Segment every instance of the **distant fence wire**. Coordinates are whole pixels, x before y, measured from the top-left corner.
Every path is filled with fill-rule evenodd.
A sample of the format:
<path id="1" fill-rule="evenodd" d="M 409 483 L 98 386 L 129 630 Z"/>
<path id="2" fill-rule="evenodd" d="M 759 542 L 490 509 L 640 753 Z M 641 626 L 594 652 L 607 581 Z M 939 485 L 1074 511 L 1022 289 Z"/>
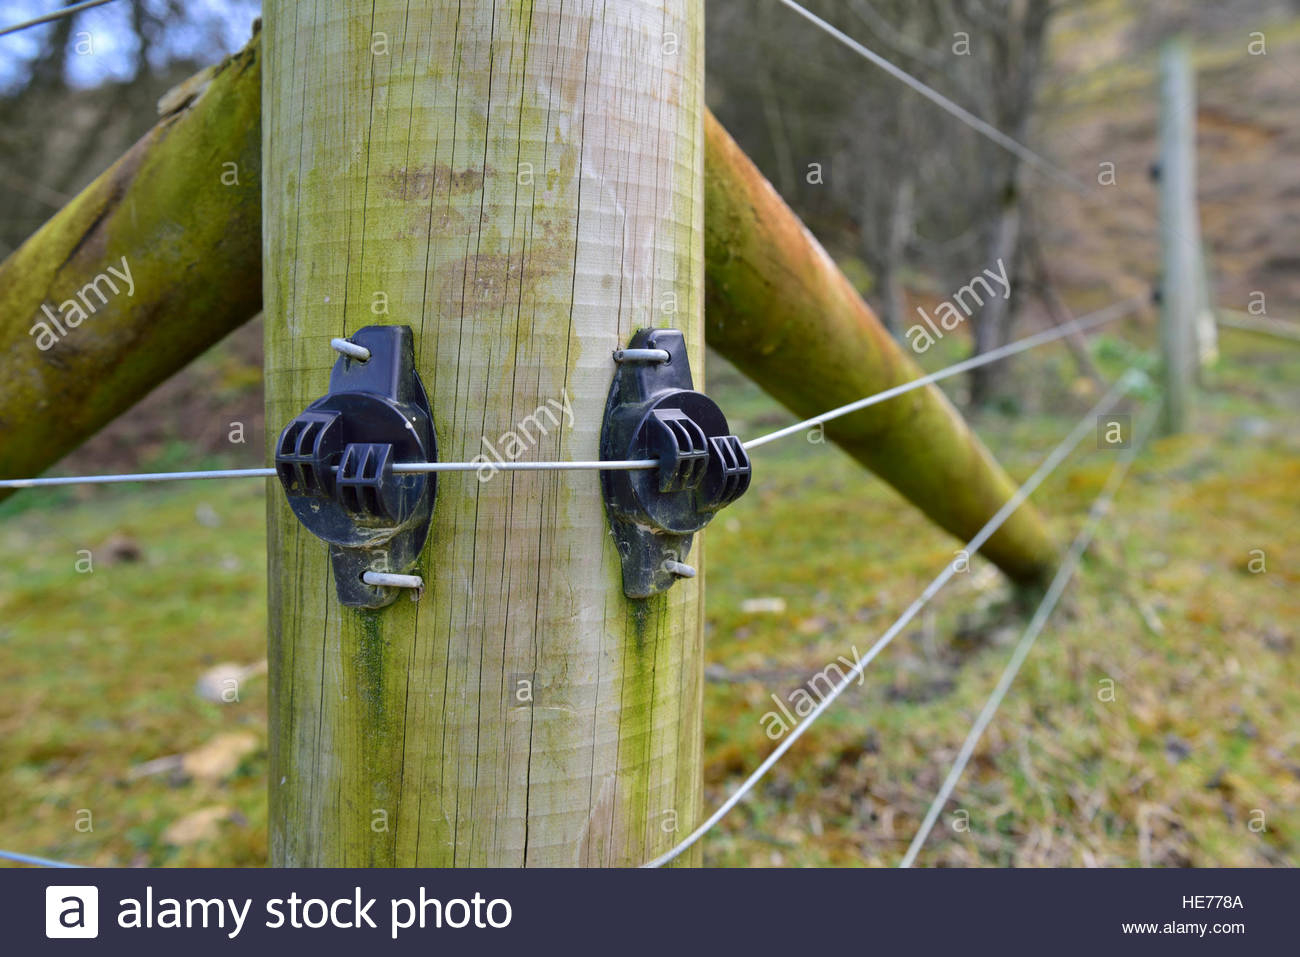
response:
<path id="1" fill-rule="evenodd" d="M 1300 323 L 1257 317 L 1231 310 L 1219 309 L 1215 317 L 1218 324 L 1243 331 L 1263 334 L 1300 342 Z"/>
<path id="2" fill-rule="evenodd" d="M 949 113 L 977 132 L 1047 175 L 1080 192 L 1091 192 L 1085 184 L 1058 165 L 1048 160 L 913 76 L 793 0 L 779 0 L 784 5 L 862 56 L 876 66 Z"/>
<path id="3" fill-rule="evenodd" d="M 911 867 L 966 767 L 982 734 L 992 720 L 1001 702 L 1064 591 L 1086 549 L 1091 542 L 1140 449 L 1142 443 L 1152 426 L 1160 404 L 1154 403 L 1130 435 L 1130 446 L 1122 451 L 1103 488 L 1090 509 L 1087 520 L 1074 540 L 1036 611 L 1026 628 L 993 692 L 971 728 L 956 759 L 899 866 L 905 868 Z"/>
<path id="4" fill-rule="evenodd" d="M 0 28 L 0 36 L 4 36 L 70 16 L 114 1 L 112 0 L 87 0 L 85 2 L 62 8 L 56 11 L 5 27 Z"/>

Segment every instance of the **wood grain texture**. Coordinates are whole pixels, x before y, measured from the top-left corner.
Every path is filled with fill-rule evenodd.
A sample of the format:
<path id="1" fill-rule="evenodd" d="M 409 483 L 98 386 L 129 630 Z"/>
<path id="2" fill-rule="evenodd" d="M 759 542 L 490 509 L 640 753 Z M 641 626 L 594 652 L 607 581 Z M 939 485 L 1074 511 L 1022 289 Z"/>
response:
<path id="1" fill-rule="evenodd" d="M 923 372 L 888 333 L 827 254 L 711 114 L 706 118 L 706 309 L 708 342 L 800 417 L 809 417 L 920 377 Z M 825 435 L 902 493 L 936 523 L 965 542 L 1010 498 L 1016 486 L 989 454 L 939 388 L 928 386 L 825 424 Z M 1059 554 L 1036 510 L 1025 502 L 990 539 L 981 551 L 1013 579 L 1036 584 L 1054 567 Z"/>
<path id="2" fill-rule="evenodd" d="M 264 199 L 267 422 L 284 423 L 327 388 L 331 338 L 371 323 L 409 324 L 415 331 L 418 367 L 430 392 L 443 460 L 471 458 L 549 401 L 570 403 L 574 419 L 542 435 L 520 458 L 595 459 L 614 350 L 640 326 L 675 326 L 685 331 L 698 381 L 702 372 L 703 9 L 695 0 L 455 0 L 271 2 L 265 4 Z M 269 499 L 271 723 L 271 854 L 274 865 L 629 865 L 665 850 L 697 819 L 700 799 L 701 577 L 645 602 L 625 600 L 595 472 L 443 476 L 421 569 L 428 585 L 422 599 L 371 612 L 339 608 L 323 543 L 301 529 L 278 494 Z M 532 703 L 519 702 L 520 678 L 532 681 Z"/>

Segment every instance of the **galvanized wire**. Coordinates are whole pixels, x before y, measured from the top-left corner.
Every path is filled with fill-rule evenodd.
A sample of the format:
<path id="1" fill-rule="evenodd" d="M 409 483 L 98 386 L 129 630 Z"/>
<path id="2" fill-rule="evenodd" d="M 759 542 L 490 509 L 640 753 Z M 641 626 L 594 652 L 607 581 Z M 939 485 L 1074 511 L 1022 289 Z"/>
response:
<path id="1" fill-rule="evenodd" d="M 1141 298 L 1134 298 L 1091 313 L 1055 328 L 1022 339 L 907 382 L 743 443 L 746 450 L 757 448 L 782 438 L 888 400 L 941 380 L 1060 339 L 1075 332 L 1087 331 L 1130 314 L 1145 301 Z M 523 472 L 534 471 L 623 471 L 657 469 L 660 461 L 652 459 L 592 461 L 497 461 L 485 459 L 477 462 L 433 462 L 399 463 L 392 466 L 394 474 L 493 471 Z M 110 484 L 232 478 L 267 478 L 276 476 L 275 468 L 236 469 L 70 476 L 40 478 L 0 479 L 0 490 L 85 484 Z"/>
<path id="2" fill-rule="evenodd" d="M 163 482 L 167 481 L 236 478 L 272 477 L 276 475 L 275 468 L 252 468 L 246 469 L 202 470 L 195 471 L 68 476 L 0 480 L 0 488 L 14 489 L 85 484 L 116 484 L 132 482 Z"/>
<path id="3" fill-rule="evenodd" d="M 158 482 L 187 480 L 274 477 L 277 473 L 275 468 L 251 468 L 245 469 L 207 470 L 155 473 L 136 473 L 15 479 L 0 480 L 0 489 L 14 489 L 85 484 L 117 484 L 133 482 Z M 480 462 L 445 462 L 399 463 L 392 466 L 393 473 L 473 472 L 483 470 L 505 471 L 630 470 L 658 468 L 658 459 L 631 460 L 552 462 L 503 462 L 487 460 Z"/>
<path id="4" fill-rule="evenodd" d="M 74 869 L 83 867 L 79 865 L 0 849 L 0 858 L 41 867 Z"/>
<path id="5" fill-rule="evenodd" d="M 1144 303 L 1145 299 L 1139 297 L 1121 302 L 1078 318 L 1053 329 L 1024 338 L 918 378 L 745 442 L 744 447 L 748 450 L 760 447 L 778 439 L 805 431 L 810 428 L 880 403 L 936 382 L 1007 357 L 1065 337 L 1073 333 L 1092 329 L 1130 314 Z"/>
<path id="6" fill-rule="evenodd" d="M 86 10 L 112 2 L 112 0 L 85 0 L 87 1 L 71 6 L 15 24 L 0 29 L 0 37 L 79 13 Z"/>

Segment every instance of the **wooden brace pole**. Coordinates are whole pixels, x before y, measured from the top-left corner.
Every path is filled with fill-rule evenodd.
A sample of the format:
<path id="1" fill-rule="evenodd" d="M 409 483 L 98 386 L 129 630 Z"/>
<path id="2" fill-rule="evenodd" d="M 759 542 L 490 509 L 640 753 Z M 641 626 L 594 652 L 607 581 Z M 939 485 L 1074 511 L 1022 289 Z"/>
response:
<path id="1" fill-rule="evenodd" d="M 324 5 L 270 0 L 265 4 L 264 145 L 266 400 L 268 423 L 285 423 L 325 390 L 334 355 L 328 341 L 368 324 L 406 324 L 414 329 L 418 369 L 430 394 L 443 459 L 464 461 L 493 449 L 504 458 L 594 459 L 613 367 L 610 353 L 642 326 L 673 326 L 685 332 L 698 385 L 702 380 L 703 10 L 696 0 L 338 0 Z M 270 575 L 271 855 L 273 865 L 634 865 L 665 850 L 698 815 L 701 797 L 702 575 L 650 600 L 626 600 L 595 472 L 444 475 L 420 568 L 427 584 L 423 597 L 371 612 L 339 607 L 324 544 L 302 529 L 278 493 L 268 497 Z"/>
<path id="2" fill-rule="evenodd" d="M 712 115 L 706 119 L 706 316 L 708 342 L 799 416 L 807 417 L 920 377 L 922 371 L 889 334 L 825 252 Z M 938 524 L 965 542 L 1011 497 L 1015 487 L 938 388 L 931 385 L 826 424 L 824 434 L 897 489 Z M 1015 512 L 984 547 L 983 552 L 1014 579 L 1033 583 L 1054 567 L 1058 553 L 1037 512 L 1027 504 Z"/>
<path id="3" fill-rule="evenodd" d="M 0 478 L 36 476 L 260 309 L 261 299 L 261 142 L 259 118 L 260 47 L 256 37 L 243 51 L 198 74 L 164 98 L 160 122 L 0 265 Z"/>

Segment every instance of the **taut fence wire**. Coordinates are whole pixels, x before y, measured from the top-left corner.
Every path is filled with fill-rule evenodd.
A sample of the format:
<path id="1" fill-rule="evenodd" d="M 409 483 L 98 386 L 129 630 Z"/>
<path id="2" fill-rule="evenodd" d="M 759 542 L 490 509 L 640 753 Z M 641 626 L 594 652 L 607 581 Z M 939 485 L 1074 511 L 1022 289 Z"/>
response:
<path id="1" fill-rule="evenodd" d="M 1043 332 L 1032 335 L 823 413 L 745 442 L 746 450 L 756 448 L 970 370 L 1061 339 L 1076 332 L 1087 331 L 1132 314 L 1144 301 L 1139 298 L 1123 301 Z M 220 479 L 267 478 L 277 475 L 274 467 L 252 468 L 0 479 L 0 490 L 87 484 L 153 483 L 157 482 Z M 492 466 L 497 471 L 585 471 L 646 470 L 659 467 L 658 459 L 635 460 L 494 462 Z M 421 462 L 396 464 L 391 467 L 395 473 L 473 472 L 486 468 L 483 462 Z"/>

